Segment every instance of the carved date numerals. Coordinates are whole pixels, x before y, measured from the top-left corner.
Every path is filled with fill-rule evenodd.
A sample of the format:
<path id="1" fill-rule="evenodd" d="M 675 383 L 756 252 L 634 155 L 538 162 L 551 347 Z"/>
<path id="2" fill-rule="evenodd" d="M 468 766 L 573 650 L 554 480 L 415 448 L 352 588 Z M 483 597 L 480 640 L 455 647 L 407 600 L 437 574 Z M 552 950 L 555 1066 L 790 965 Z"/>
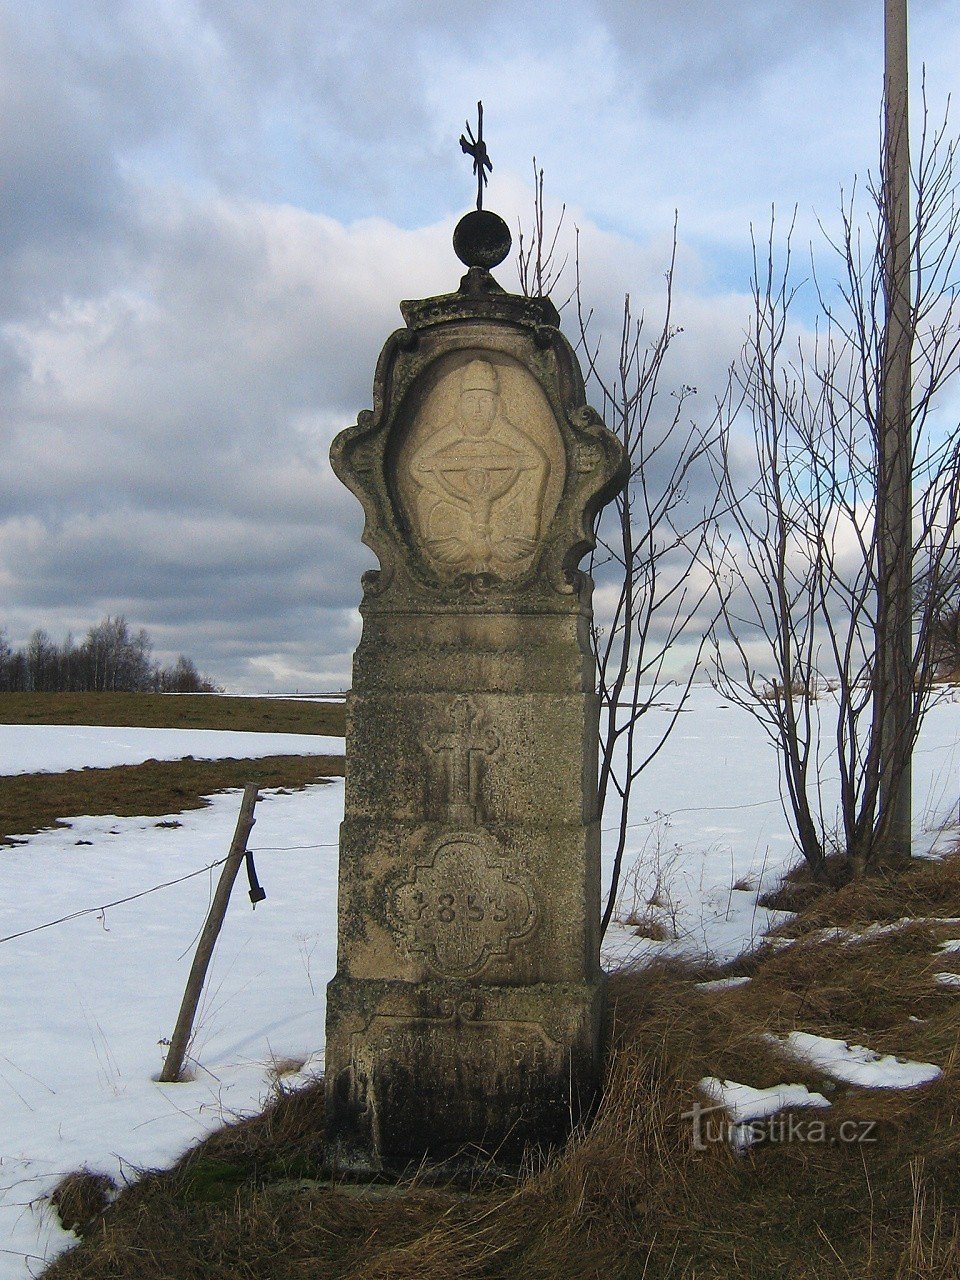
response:
<path id="1" fill-rule="evenodd" d="M 454 923 L 458 918 L 473 922 L 479 922 L 489 918 L 499 923 L 507 920 L 508 914 L 505 903 L 493 895 L 459 892 L 443 892 L 429 897 L 417 889 L 410 894 L 410 903 L 407 918 L 412 921 L 419 921 L 426 913 L 441 923 L 448 924 Z"/>
<path id="2" fill-rule="evenodd" d="M 475 831 L 443 836 L 428 853 L 428 859 L 415 865 L 411 877 L 396 886 L 388 910 L 407 950 L 424 953 L 431 965 L 441 973 L 461 976 L 478 972 L 491 956 L 506 956 L 512 943 L 528 936 L 536 926 L 537 914 L 532 889 L 520 873 L 502 858 L 488 833 Z"/>

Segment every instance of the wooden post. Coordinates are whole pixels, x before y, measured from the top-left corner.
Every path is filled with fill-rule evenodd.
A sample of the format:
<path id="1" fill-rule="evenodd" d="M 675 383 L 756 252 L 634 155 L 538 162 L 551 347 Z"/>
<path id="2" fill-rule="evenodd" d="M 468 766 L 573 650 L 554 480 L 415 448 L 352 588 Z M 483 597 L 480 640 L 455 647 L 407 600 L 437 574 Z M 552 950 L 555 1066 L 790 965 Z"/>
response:
<path id="1" fill-rule="evenodd" d="M 877 510 L 878 519 L 877 688 L 874 707 L 880 723 L 880 822 L 884 833 L 878 859 L 879 865 L 901 865 L 911 858 L 913 657 L 912 620 L 912 451 L 911 376 L 913 325 L 911 306 L 911 232 L 908 80 L 907 0 L 884 0 L 884 135 L 882 183 L 885 320 L 880 423 Z"/>
<path id="2" fill-rule="evenodd" d="M 207 971 L 217 939 L 225 917 L 233 885 L 243 859 L 250 833 L 255 821 L 253 814 L 259 796 L 256 784 L 247 784 L 244 789 L 240 813 L 231 845 L 199 940 L 172 1038 L 159 1082 L 178 1082 Z"/>

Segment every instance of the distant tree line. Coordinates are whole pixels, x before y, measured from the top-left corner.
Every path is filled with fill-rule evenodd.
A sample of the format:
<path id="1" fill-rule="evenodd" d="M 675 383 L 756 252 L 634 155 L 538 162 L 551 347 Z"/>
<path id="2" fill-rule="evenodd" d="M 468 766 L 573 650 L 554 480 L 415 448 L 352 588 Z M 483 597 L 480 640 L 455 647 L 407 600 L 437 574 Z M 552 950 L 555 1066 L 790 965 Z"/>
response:
<path id="1" fill-rule="evenodd" d="M 151 658 L 152 644 L 144 628 L 132 633 L 123 617 L 107 617 L 89 629 L 82 641 L 77 642 L 69 633 L 61 644 L 55 643 L 43 629 L 37 629 L 23 648 L 11 648 L 5 630 L 0 628 L 0 692 L 166 692 L 170 693 L 219 692 L 219 687 L 200 673 L 192 660 L 181 654 L 172 665 L 164 667 Z"/>

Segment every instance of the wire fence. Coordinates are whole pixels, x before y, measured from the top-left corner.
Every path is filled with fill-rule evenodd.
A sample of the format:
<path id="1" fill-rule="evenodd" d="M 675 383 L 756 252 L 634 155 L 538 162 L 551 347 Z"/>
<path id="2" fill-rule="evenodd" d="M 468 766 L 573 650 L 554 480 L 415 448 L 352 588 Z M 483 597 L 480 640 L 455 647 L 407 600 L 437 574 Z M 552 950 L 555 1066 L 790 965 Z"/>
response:
<path id="1" fill-rule="evenodd" d="M 99 915 L 110 909 L 145 897 L 159 891 L 211 872 L 227 862 L 227 855 L 181 876 L 167 880 L 135 893 L 94 906 L 82 908 L 38 925 L 0 937 L 0 945 L 74 920 L 89 915 Z M 338 847 L 336 841 L 305 845 L 263 846 L 249 849 L 250 853 L 311 850 Z"/>
<path id="2" fill-rule="evenodd" d="M 167 880 L 135 893 L 100 904 L 79 909 L 35 926 L 0 937 L 0 945 L 90 915 L 100 915 L 108 910 L 137 900 L 210 872 L 223 865 L 228 860 L 225 856 L 181 876 Z M 744 805 L 718 806 L 698 806 L 657 814 L 640 822 L 629 824 L 629 829 L 635 829 L 656 823 L 661 818 L 688 813 L 723 810 L 742 810 L 780 802 L 773 800 Z M 318 843 L 276 846 L 256 846 L 249 849 L 250 854 L 274 852 L 307 851 L 338 848 L 338 842 L 320 842 Z M 617 827 L 604 827 L 603 832 L 614 831 Z"/>
<path id="3" fill-rule="evenodd" d="M 100 904 L 79 909 L 35 926 L 0 937 L 0 945 L 64 924 L 88 915 L 100 915 L 112 908 L 127 904 L 210 872 L 223 865 L 228 860 L 225 856 L 181 876 L 167 880 L 135 893 Z M 738 812 L 781 804 L 777 797 L 769 800 L 731 805 L 709 805 L 693 806 L 658 812 L 637 822 L 627 824 L 627 830 L 636 830 L 682 815 L 705 812 Z M 338 841 L 278 846 L 256 846 L 249 849 L 250 854 L 281 852 L 307 851 L 338 848 Z M 619 831 L 619 824 L 601 828 L 603 834 Z"/>

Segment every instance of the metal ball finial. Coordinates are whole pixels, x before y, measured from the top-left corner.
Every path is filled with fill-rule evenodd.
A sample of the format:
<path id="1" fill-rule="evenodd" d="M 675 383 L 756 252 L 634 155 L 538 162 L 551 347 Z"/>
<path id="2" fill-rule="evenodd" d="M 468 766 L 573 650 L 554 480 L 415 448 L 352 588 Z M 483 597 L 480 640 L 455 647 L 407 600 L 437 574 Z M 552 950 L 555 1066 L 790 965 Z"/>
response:
<path id="1" fill-rule="evenodd" d="M 454 231 L 453 246 L 457 256 L 467 267 L 479 267 L 489 270 L 502 262 L 510 252 L 512 241 L 510 230 L 504 220 L 490 210 L 473 210 L 461 218 Z"/>

